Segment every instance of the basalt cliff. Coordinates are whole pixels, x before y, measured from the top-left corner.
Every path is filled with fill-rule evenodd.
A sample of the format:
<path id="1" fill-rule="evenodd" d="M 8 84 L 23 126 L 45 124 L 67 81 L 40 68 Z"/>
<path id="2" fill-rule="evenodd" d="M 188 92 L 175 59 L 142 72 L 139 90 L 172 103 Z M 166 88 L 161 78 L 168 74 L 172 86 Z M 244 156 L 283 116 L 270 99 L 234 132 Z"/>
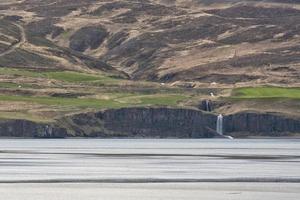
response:
<path id="1" fill-rule="evenodd" d="M 25 120 L 10 120 L 2 121 L 0 125 L 0 137 L 25 137 L 48 138 L 83 137 L 100 137 L 105 138 L 120 137 L 143 138 L 211 138 L 218 137 L 215 131 L 216 125 L 216 115 L 198 110 L 190 109 L 158 108 L 126 108 L 122 109 L 115 109 L 105 110 L 94 113 L 85 113 L 71 116 L 60 119 L 52 123 L 38 123 Z M 300 133 L 300 118 L 288 117 L 270 113 L 242 112 L 224 117 L 224 134 L 236 137 L 261 136 L 271 137 L 272 136 L 277 137 L 292 136 Z"/>

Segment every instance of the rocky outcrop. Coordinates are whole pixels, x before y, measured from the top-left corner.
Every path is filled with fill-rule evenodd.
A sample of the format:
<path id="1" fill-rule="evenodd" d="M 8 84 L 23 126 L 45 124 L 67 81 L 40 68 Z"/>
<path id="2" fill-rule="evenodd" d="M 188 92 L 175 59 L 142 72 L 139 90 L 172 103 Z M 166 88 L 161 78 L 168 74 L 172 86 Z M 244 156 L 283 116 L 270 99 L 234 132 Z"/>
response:
<path id="1" fill-rule="evenodd" d="M 0 137 L 27 137 L 48 138 L 62 138 L 66 136 L 66 130 L 56 125 L 33 122 L 26 120 L 3 120 L 1 121 L 0 122 Z"/>
<path id="2" fill-rule="evenodd" d="M 108 110 L 97 114 L 97 117 L 103 121 L 105 129 L 119 133 L 126 133 L 131 136 L 144 137 L 157 137 L 196 138 L 205 138 L 214 137 L 214 134 L 207 129 L 210 128 L 214 128 L 216 123 L 214 115 L 200 112 L 198 110 L 184 109 L 156 108 L 123 108 L 125 109 L 113 110 Z"/>
<path id="3" fill-rule="evenodd" d="M 139 108 L 109 109 L 94 113 L 84 113 L 71 116 L 60 119 L 52 123 L 39 123 L 22 120 L 5 120 L 0 122 L 0 136 L 5 137 L 40 137 L 44 138 L 81 137 L 134 137 L 157 138 L 206 138 L 219 137 L 214 130 L 216 126 L 216 115 L 212 113 L 204 112 L 198 110 L 178 108 L 148 108 L 143 107 Z M 300 132 L 300 119 L 298 118 L 283 116 L 277 114 L 271 113 L 242 112 L 224 117 L 224 134 L 236 137 L 261 136 L 289 136 Z"/>
<path id="4" fill-rule="evenodd" d="M 238 113 L 230 115 L 225 117 L 224 122 L 225 126 L 224 128 L 226 133 L 230 133 L 232 135 L 240 137 L 251 136 L 251 135 L 258 136 L 287 136 L 293 133 L 300 133 L 300 119 L 298 118 L 284 116 L 274 113 L 268 113 L 246 112 L 241 112 L 243 113 Z"/>
<path id="5" fill-rule="evenodd" d="M 199 106 L 201 110 L 205 111 L 210 112 L 213 110 L 213 105 L 211 100 L 206 100 L 208 99 L 202 101 L 200 106 Z"/>

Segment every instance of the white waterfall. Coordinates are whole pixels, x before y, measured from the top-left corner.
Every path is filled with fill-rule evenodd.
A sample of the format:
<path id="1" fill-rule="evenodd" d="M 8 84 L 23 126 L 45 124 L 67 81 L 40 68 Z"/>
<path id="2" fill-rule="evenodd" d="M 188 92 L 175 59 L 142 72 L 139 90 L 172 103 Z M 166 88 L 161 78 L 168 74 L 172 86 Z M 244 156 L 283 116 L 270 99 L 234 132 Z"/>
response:
<path id="1" fill-rule="evenodd" d="M 216 132 L 221 136 L 225 138 L 233 140 L 234 138 L 231 136 L 227 135 L 223 135 L 223 115 L 221 114 L 219 114 L 217 118 Z"/>
<path id="2" fill-rule="evenodd" d="M 210 109 L 209 100 L 206 100 L 206 111 L 210 111 Z"/>
<path id="3" fill-rule="evenodd" d="M 223 115 L 221 114 L 219 114 L 217 118 L 217 123 L 216 130 L 218 134 L 223 135 Z"/>

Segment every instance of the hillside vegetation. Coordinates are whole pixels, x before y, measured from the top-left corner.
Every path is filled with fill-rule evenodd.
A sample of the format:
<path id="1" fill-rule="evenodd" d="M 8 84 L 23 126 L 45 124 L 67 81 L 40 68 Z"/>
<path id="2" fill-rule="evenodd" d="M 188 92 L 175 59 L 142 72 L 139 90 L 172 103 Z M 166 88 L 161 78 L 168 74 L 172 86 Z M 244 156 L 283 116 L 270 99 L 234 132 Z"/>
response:
<path id="1" fill-rule="evenodd" d="M 300 36 L 300 6 L 298 1 L 258 0 L 245 0 L 241 1 L 233 0 L 220 1 L 212 0 L 183 0 L 135 0 L 131 1 L 123 0 L 104 1 L 100 0 L 64 0 L 60 1 L 52 0 L 25 0 L 1 3 L 1 14 L 0 25 L 1 29 L 0 46 L 0 66 L 7 67 L 21 67 L 45 69 L 58 69 L 82 71 L 104 71 L 139 80 L 149 80 L 163 82 L 168 82 L 180 85 L 184 82 L 191 82 L 197 86 L 214 83 L 222 85 L 244 84 L 242 85 L 264 84 L 299 85 L 300 67 Z"/>
<path id="2" fill-rule="evenodd" d="M 193 96 L 198 95 L 193 92 L 185 92 L 179 88 L 173 88 L 155 83 L 138 81 L 140 82 L 131 81 L 105 73 L 88 73 L 68 71 L 43 71 L 9 68 L 0 68 L 0 86 L 1 90 L 0 99 L 0 118 L 11 118 L 14 113 L 17 118 L 31 118 L 39 120 L 51 120 L 69 113 L 69 114 L 100 109 L 128 107 L 135 106 L 179 106 L 181 102 L 187 102 Z"/>
<path id="3" fill-rule="evenodd" d="M 300 24 L 300 1 L 266 0 L 132 0 L 34 0 L 6 1 L 0 0 L 0 118 L 13 118 L 30 119 L 36 121 L 50 121 L 67 115 L 110 108 L 118 108 L 138 106 L 165 107 L 179 107 L 201 109 L 201 101 L 208 99 L 212 100 L 215 113 L 231 114 L 246 110 L 252 110 L 262 112 L 279 112 L 284 114 L 300 116 Z"/>
<path id="4" fill-rule="evenodd" d="M 236 98 L 252 99 L 265 98 L 285 98 L 296 99 L 300 99 L 300 88 L 290 88 L 270 87 L 257 87 L 255 88 L 241 88 L 233 90 L 233 97 Z"/>

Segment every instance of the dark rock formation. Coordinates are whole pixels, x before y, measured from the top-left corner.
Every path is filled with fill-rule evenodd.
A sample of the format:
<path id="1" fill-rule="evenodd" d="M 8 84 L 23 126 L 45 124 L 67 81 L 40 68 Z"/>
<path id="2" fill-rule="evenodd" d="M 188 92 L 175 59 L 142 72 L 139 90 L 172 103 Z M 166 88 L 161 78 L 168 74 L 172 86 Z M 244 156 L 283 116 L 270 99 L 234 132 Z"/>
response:
<path id="1" fill-rule="evenodd" d="M 46 124 L 33 122 L 25 120 L 3 120 L 5 121 L 0 121 L 0 137 L 27 137 L 48 138 L 62 138 L 66 136 L 66 130 L 57 126 L 49 125 Z"/>
<path id="2" fill-rule="evenodd" d="M 113 110 L 108 110 L 102 113 L 103 112 L 98 113 L 97 117 L 103 120 L 105 129 L 115 132 L 120 133 L 126 133 L 132 136 L 145 137 L 160 137 L 165 138 L 165 137 L 188 138 L 207 138 L 215 136 L 210 132 L 208 131 L 207 127 L 214 129 L 215 125 L 215 115 L 203 113 L 196 110 L 182 109 L 156 108 L 123 108 L 125 109 Z"/>
<path id="3" fill-rule="evenodd" d="M 201 102 L 201 104 L 200 109 L 204 111 L 211 112 L 213 109 L 212 101 L 210 100 L 206 100 L 208 99 L 204 100 Z"/>
<path id="4" fill-rule="evenodd" d="M 300 133 L 300 119 L 295 118 L 289 118 L 285 116 L 281 116 L 277 114 L 271 113 L 253 113 L 249 112 L 247 113 L 239 113 L 231 115 L 225 117 L 224 121 L 225 127 L 225 133 L 229 133 L 235 136 L 243 137 L 252 135 L 259 136 L 287 136 L 291 133 Z"/>
<path id="5" fill-rule="evenodd" d="M 195 110 L 190 109 L 160 108 L 124 108 L 122 109 L 111 109 L 102 111 L 95 113 L 83 113 L 60 119 L 56 122 L 50 123 L 49 124 L 32 122 L 24 120 L 5 120 L 0 122 L 0 137 L 29 137 L 52 138 L 75 137 L 134 137 L 157 138 L 204 138 L 221 137 L 216 134 L 215 128 L 216 126 L 216 115 Z M 255 113 L 245 112 L 230 115 L 224 117 L 224 134 L 236 137 L 261 136 L 289 136 L 300 132 L 300 119 L 288 117 L 270 113 Z"/>

